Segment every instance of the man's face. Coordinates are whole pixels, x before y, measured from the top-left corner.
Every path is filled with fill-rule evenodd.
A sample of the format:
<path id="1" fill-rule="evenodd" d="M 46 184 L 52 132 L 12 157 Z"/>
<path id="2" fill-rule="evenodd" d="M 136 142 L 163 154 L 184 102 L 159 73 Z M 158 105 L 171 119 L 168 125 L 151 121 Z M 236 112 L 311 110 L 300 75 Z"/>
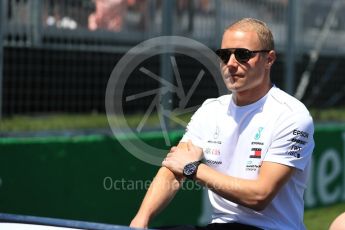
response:
<path id="1" fill-rule="evenodd" d="M 252 58 L 247 61 L 249 62 L 242 63 L 238 62 L 233 54 L 231 55 L 229 60 L 226 64 L 222 62 L 221 67 L 223 79 L 228 90 L 234 92 L 239 93 L 251 90 L 256 91 L 256 89 L 260 90 L 265 85 L 269 79 L 267 67 L 267 53 L 255 53 Z M 229 48 L 245 48 L 252 51 L 255 50 L 262 50 L 264 47 L 261 46 L 257 33 L 254 31 L 243 31 L 234 29 L 225 31 L 222 42 L 221 47 L 222 49 Z"/>

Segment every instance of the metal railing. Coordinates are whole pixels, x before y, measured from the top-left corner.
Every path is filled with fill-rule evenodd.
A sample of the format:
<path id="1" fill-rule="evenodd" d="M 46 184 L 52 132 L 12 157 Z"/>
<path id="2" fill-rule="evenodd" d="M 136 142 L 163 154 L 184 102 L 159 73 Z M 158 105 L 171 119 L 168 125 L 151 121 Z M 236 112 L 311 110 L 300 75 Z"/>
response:
<path id="1" fill-rule="evenodd" d="M 126 46 L 136 44 L 146 39 L 162 34 L 162 20 L 164 12 L 161 1 L 151 0 L 132 1 L 128 0 L 3 0 L 2 5 L 6 10 L 5 20 L 2 21 L 5 46 L 41 46 L 62 44 L 72 47 L 78 47 L 88 48 L 98 46 Z M 180 0 L 173 3 L 171 30 L 174 35 L 180 35 L 190 37 L 203 42 L 210 47 L 218 47 L 223 29 L 234 20 L 244 17 L 254 17 L 267 22 L 274 32 L 278 51 L 284 51 L 287 34 L 287 25 L 292 18 L 288 18 L 288 1 L 282 0 L 242 0 L 186 1 Z M 298 6 L 295 13 L 296 18 L 297 46 L 301 50 L 306 50 L 313 46 L 313 41 L 311 37 L 321 30 L 333 1 L 308 0 L 310 1 L 297 1 Z M 338 13 L 334 22 L 329 36 L 334 37 L 344 36 L 345 30 L 345 15 Z M 332 50 L 338 49 L 340 40 L 335 39 L 325 45 Z M 345 3 L 340 7 L 345 10 Z"/>
<path id="2" fill-rule="evenodd" d="M 1 14 L 0 37 L 4 39 L 0 51 L 0 117 L 3 100 L 3 64 L 4 48 L 14 53 L 11 58 L 29 70 L 34 69 L 35 74 L 43 69 L 40 65 L 38 56 L 43 54 L 32 53 L 32 49 L 61 51 L 58 55 L 67 50 L 92 53 L 97 52 L 122 54 L 135 45 L 149 38 L 164 35 L 178 35 L 188 37 L 201 42 L 212 49 L 219 47 L 223 30 L 231 23 L 239 18 L 248 17 L 258 18 L 266 22 L 274 33 L 277 52 L 285 57 L 285 89 L 292 94 L 297 85 L 301 85 L 303 93 L 309 84 L 295 83 L 294 76 L 296 72 L 294 68 L 297 62 L 304 56 L 310 57 L 316 50 L 318 55 L 335 55 L 340 56 L 345 54 L 345 48 L 343 44 L 345 37 L 345 14 L 340 13 L 345 10 L 345 2 L 341 0 L 326 1 L 322 0 L 214 0 L 178 0 L 169 2 L 170 7 L 164 7 L 163 1 L 155 0 L 2 0 L 0 7 Z M 6 77 L 13 89 L 7 89 L 7 100 L 15 100 L 11 95 L 16 95 L 13 81 L 23 81 L 24 78 L 13 72 L 19 70 L 18 63 L 7 61 L 7 69 L 13 71 Z M 55 72 L 41 75 L 41 79 L 36 78 L 32 80 L 30 84 L 36 79 L 38 85 L 48 81 L 53 81 L 54 76 L 60 79 Z M 28 57 L 21 58 L 18 52 L 22 48 L 28 48 Z M 68 69 L 67 73 L 73 73 L 75 67 L 69 65 L 63 68 Z M 35 59 L 34 66 L 28 67 L 25 61 Z M 310 65 L 307 75 L 312 73 L 315 65 Z M 335 2 L 338 2 L 337 11 L 332 11 Z M 57 67 L 56 60 L 51 58 L 52 66 Z M 101 67 L 97 67 L 98 74 L 105 72 Z M 50 78 L 42 80 L 44 75 L 49 75 Z M 75 68 L 84 68 L 83 64 Z M 78 59 L 75 53 L 72 58 Z M 28 75 L 33 73 L 24 73 Z"/>

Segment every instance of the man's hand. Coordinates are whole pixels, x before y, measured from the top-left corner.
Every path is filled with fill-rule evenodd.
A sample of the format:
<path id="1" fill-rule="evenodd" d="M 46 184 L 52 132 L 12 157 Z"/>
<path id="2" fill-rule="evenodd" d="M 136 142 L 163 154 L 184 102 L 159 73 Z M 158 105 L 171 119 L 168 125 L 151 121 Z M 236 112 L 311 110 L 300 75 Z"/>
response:
<path id="1" fill-rule="evenodd" d="M 162 163 L 162 166 L 164 166 L 171 170 L 173 172 L 178 175 L 182 175 L 183 171 L 185 165 L 192 162 L 201 160 L 203 157 L 203 153 L 202 149 L 194 145 L 193 145 L 191 141 L 188 141 L 187 146 L 187 148 L 172 147 L 170 151 L 167 155 L 167 156 Z"/>

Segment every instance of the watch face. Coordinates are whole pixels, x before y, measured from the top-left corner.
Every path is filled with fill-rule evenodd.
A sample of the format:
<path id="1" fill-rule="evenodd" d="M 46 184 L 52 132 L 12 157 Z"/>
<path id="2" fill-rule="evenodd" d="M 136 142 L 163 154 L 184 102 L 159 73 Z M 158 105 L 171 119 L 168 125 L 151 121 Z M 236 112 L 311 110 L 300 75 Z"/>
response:
<path id="1" fill-rule="evenodd" d="M 189 164 L 185 166 L 184 170 L 184 174 L 188 176 L 188 175 L 192 175 L 195 171 L 197 167 L 195 164 Z"/>

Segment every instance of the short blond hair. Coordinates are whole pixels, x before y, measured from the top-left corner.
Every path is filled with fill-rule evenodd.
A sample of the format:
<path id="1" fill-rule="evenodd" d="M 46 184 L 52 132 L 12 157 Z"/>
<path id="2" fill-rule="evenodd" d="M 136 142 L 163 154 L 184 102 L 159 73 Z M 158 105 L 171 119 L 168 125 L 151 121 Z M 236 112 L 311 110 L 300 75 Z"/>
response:
<path id="1" fill-rule="evenodd" d="M 274 50 L 274 40 L 273 35 L 271 31 L 268 26 L 264 22 L 257 19 L 249 18 L 244 18 L 240 20 L 233 23 L 226 28 L 225 31 L 230 30 L 240 30 L 245 31 L 254 30 L 257 34 L 259 39 L 262 46 L 261 48 L 264 49 L 270 50 Z"/>

